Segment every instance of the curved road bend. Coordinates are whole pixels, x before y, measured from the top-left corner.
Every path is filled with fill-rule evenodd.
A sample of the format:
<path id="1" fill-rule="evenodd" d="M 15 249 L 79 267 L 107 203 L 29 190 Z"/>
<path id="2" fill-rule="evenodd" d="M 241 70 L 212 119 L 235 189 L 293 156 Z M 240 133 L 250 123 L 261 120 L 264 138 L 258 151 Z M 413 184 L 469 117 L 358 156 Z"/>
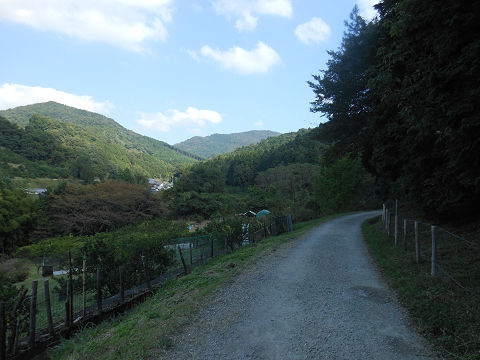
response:
<path id="1" fill-rule="evenodd" d="M 377 211 L 344 216 L 319 226 L 296 240 L 282 245 L 278 250 L 267 256 L 237 277 L 234 282 L 221 288 L 211 296 L 209 305 L 201 311 L 194 323 L 186 327 L 183 332 L 173 340 L 174 346 L 166 351 L 160 351 L 153 357 L 169 359 L 380 359 L 433 359 L 424 342 L 407 324 L 405 313 L 398 305 L 393 295 L 381 280 L 370 259 L 362 239 L 361 224 L 365 219 L 381 214 Z"/>

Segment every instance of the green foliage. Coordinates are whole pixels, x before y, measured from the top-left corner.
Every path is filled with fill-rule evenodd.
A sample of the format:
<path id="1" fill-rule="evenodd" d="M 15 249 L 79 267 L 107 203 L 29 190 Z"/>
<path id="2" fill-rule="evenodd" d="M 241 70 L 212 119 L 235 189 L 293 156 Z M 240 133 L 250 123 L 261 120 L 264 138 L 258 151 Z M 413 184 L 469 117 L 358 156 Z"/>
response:
<path id="1" fill-rule="evenodd" d="M 135 133 L 124 128 L 114 121 L 101 115 L 51 102 L 0 111 L 0 158 L 7 160 L 0 165 L 9 176 L 36 177 L 44 176 L 53 177 L 72 177 L 91 182 L 97 178 L 101 180 L 110 178 L 138 183 L 144 182 L 149 177 L 169 179 L 182 165 L 194 163 L 196 160 L 183 151 L 179 151 L 167 144 Z M 23 128 L 14 124 L 20 124 Z"/>
<path id="2" fill-rule="evenodd" d="M 20 189 L 10 189 L 0 181 L 0 244 L 2 253 L 11 253 L 15 248 L 26 244 L 27 235 L 32 230 L 32 211 L 35 200 L 30 197 Z"/>
<path id="3" fill-rule="evenodd" d="M 380 20 L 368 24 L 358 16 L 358 9 L 354 9 L 343 40 L 342 46 L 338 52 L 330 52 L 331 58 L 323 75 L 314 76 L 315 81 L 309 83 L 316 96 L 311 109 L 327 115 L 329 122 L 319 127 L 317 132 L 320 137 L 330 140 L 334 145 L 328 152 L 326 160 L 330 162 L 348 152 L 361 154 L 365 168 L 378 177 L 378 184 L 384 184 L 384 189 L 379 189 L 383 196 L 388 196 L 386 189 L 398 184 L 409 197 L 421 205 L 430 217 L 460 217 L 476 211 L 480 196 L 480 143 L 479 139 L 480 127 L 480 104 L 477 100 L 480 95 L 480 63 L 478 59 L 480 40 L 474 35 L 479 31 L 480 14 L 478 1 L 464 3 L 453 0 L 447 0 L 439 6 L 437 2 L 429 0 L 407 0 L 403 1 L 384 1 L 379 4 Z"/>
<path id="4" fill-rule="evenodd" d="M 344 156 L 329 166 L 322 169 L 317 180 L 316 189 L 316 199 L 322 214 L 326 214 L 348 209 L 351 204 L 357 189 L 366 174 L 359 158 L 351 158 L 348 156 Z"/>
<path id="5" fill-rule="evenodd" d="M 175 144 L 175 147 L 197 155 L 203 158 L 211 158 L 217 155 L 225 154 L 235 150 L 235 149 L 252 144 L 255 144 L 266 138 L 280 135 L 280 133 L 270 131 L 254 130 L 240 133 L 226 134 L 215 134 L 204 137 L 197 136 L 177 144 Z"/>
<path id="6" fill-rule="evenodd" d="M 286 134 L 266 139 L 255 145 L 246 146 L 226 155 L 221 155 L 207 161 L 194 165 L 187 171 L 183 173 L 181 178 L 175 182 L 173 189 L 167 191 L 165 195 L 173 216 L 192 216 L 199 214 L 206 218 L 216 215 L 223 215 L 228 216 L 250 210 L 259 210 L 266 208 L 283 214 L 288 211 L 293 214 L 301 208 L 312 207 L 312 202 L 310 198 L 313 193 L 312 183 L 308 184 L 312 177 L 312 172 L 316 170 L 325 146 L 321 143 L 311 138 L 308 130 L 303 129 L 298 132 Z M 302 215 L 307 218 L 317 213 L 311 208 Z"/>
<path id="7" fill-rule="evenodd" d="M 356 4 L 350 15 L 350 21 L 345 23 L 347 29 L 344 34 L 341 46 L 337 51 L 329 51 L 330 59 L 327 63 L 327 69 L 323 71 L 321 75 L 314 75 L 314 82 L 309 81 L 308 83 L 315 93 L 315 100 L 311 104 L 311 112 L 319 112 L 327 117 L 329 121 L 316 129 L 316 135 L 321 139 L 335 145 L 328 151 L 327 161 L 332 161 L 346 153 L 361 153 L 365 140 L 365 128 L 372 104 L 371 95 L 367 85 L 368 79 L 368 70 L 371 65 L 376 52 L 375 44 L 376 26 L 373 22 L 368 24 L 360 15 Z"/>

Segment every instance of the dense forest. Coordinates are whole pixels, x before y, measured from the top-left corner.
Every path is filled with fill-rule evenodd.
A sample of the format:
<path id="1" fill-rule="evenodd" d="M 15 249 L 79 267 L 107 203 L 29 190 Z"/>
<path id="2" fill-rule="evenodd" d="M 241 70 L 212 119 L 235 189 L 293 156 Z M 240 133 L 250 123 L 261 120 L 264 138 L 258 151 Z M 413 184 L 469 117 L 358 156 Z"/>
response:
<path id="1" fill-rule="evenodd" d="M 480 104 L 478 100 L 480 93 L 480 40 L 477 35 L 480 29 L 480 2 L 405 0 L 386 0 L 376 5 L 380 17 L 369 23 L 361 18 L 356 7 L 351 14 L 341 46 L 337 51 L 331 51 L 327 68 L 308 82 L 316 95 L 310 110 L 324 114 L 329 121 L 316 129 L 317 138 L 332 144 L 325 158 L 334 160 L 350 152 L 361 156 L 364 167 L 377 178 L 378 189 L 383 197 L 393 196 L 406 199 L 422 208 L 428 217 L 453 219 L 469 214 L 478 214 L 477 206 L 480 196 Z"/>
<path id="2" fill-rule="evenodd" d="M 240 147 L 255 144 L 266 138 L 280 135 L 280 133 L 266 130 L 253 130 L 239 133 L 225 134 L 214 134 L 204 137 L 196 136 L 174 145 L 177 148 L 199 156 L 203 158 L 211 158 L 217 155 L 225 154 L 233 151 Z"/>

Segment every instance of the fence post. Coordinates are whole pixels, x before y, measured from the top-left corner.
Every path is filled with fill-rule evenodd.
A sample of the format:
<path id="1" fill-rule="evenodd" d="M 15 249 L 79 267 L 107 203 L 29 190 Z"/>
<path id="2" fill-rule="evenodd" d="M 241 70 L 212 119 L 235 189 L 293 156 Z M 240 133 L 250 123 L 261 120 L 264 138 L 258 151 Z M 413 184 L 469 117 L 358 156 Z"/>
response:
<path id="1" fill-rule="evenodd" d="M 8 347 L 7 351 L 11 353 L 15 353 L 15 349 L 14 345 L 16 340 L 15 336 L 18 336 L 17 331 L 17 324 L 19 320 L 16 314 L 18 309 L 24 300 L 25 297 L 28 291 L 29 290 L 25 289 L 23 291 L 18 298 L 12 310 L 11 317 L 11 325 L 12 325 L 10 337 L 8 343 Z"/>
<path id="2" fill-rule="evenodd" d="M 388 234 L 388 229 L 389 225 L 388 220 L 389 222 L 389 211 L 386 207 L 385 214 L 385 221 L 384 226 L 385 224 L 385 230 Z"/>
<path id="3" fill-rule="evenodd" d="M 82 317 L 85 318 L 86 314 L 86 259 L 84 256 L 82 267 Z"/>
<path id="4" fill-rule="evenodd" d="M 382 222 L 385 223 L 385 218 L 386 218 L 385 214 L 386 206 L 385 208 L 385 203 L 383 203 L 382 218 Z"/>
<path id="5" fill-rule="evenodd" d="M 21 318 L 17 318 L 16 321 L 16 325 L 14 337 L 13 347 L 12 351 L 13 355 L 17 355 L 18 351 L 18 345 L 20 333 Z"/>
<path id="6" fill-rule="evenodd" d="M 404 218 L 403 225 L 403 235 L 404 249 L 407 250 L 407 220 L 408 219 Z"/>
<path id="7" fill-rule="evenodd" d="M 39 281 L 35 280 L 32 283 L 32 291 L 30 309 L 30 317 L 29 338 L 29 346 L 34 347 L 35 343 L 36 321 L 37 299 L 37 292 L 38 282 Z"/>
<path id="8" fill-rule="evenodd" d="M 144 275 L 145 277 L 148 290 L 152 290 L 150 279 L 150 275 L 148 271 L 147 262 L 147 261 L 146 257 L 142 255 L 142 260 L 144 272 Z"/>
<path id="9" fill-rule="evenodd" d="M 415 253 L 416 263 L 419 264 L 420 262 L 420 247 L 419 236 L 419 232 L 418 228 L 419 222 L 417 221 L 416 220 L 414 224 L 415 234 Z"/>
<path id="10" fill-rule="evenodd" d="M 124 287 L 124 267 L 123 265 L 119 267 L 119 272 L 120 290 L 120 297 L 121 303 L 124 303 L 125 298 Z"/>
<path id="11" fill-rule="evenodd" d="M 179 253 L 182 263 L 182 266 L 183 264 L 185 274 L 189 273 L 188 272 L 188 269 L 185 261 L 183 255 L 181 248 L 178 244 L 177 246 Z"/>
<path id="12" fill-rule="evenodd" d="M 70 300 L 67 296 L 67 300 L 65 302 L 65 326 L 67 330 L 69 337 L 70 331 L 71 318 L 70 305 Z"/>
<path id="13" fill-rule="evenodd" d="M 431 267 L 431 276 L 434 277 L 436 276 L 436 272 L 437 252 L 436 244 L 437 240 L 437 226 L 432 225 L 431 227 L 432 239 L 432 248 Z"/>
<path id="14" fill-rule="evenodd" d="M 211 258 L 215 257 L 214 256 L 214 240 L 213 236 L 210 236 L 211 253 Z"/>
<path id="15" fill-rule="evenodd" d="M 394 233 L 394 242 L 396 248 L 398 241 L 398 200 L 395 200 L 395 216 Z"/>
<path id="16" fill-rule="evenodd" d="M 48 331 L 50 335 L 54 335 L 53 321 L 52 317 L 51 304 L 50 295 L 49 284 L 49 280 L 47 279 L 48 280 L 44 280 L 44 288 L 45 300 L 46 312 L 48 324 Z"/>
<path id="17" fill-rule="evenodd" d="M 390 236 L 391 218 L 392 216 L 389 210 L 388 214 L 387 223 L 388 221 L 387 232 L 388 237 Z"/>
<path id="18" fill-rule="evenodd" d="M 71 252 L 69 249 L 69 272 L 70 290 L 69 294 L 70 298 L 70 313 L 71 311 L 70 318 L 73 326 L 74 303 L 73 288 L 73 273 L 72 259 Z"/>
<path id="19" fill-rule="evenodd" d="M 0 360 L 6 360 L 6 319 L 5 304 L 4 302 L 0 302 Z"/>
<path id="20" fill-rule="evenodd" d="M 97 279 L 96 283 L 97 291 L 97 309 L 99 314 L 102 313 L 102 301 L 101 282 L 101 272 L 100 268 L 97 268 Z"/>
<path id="21" fill-rule="evenodd" d="M 193 266 L 193 254 L 192 243 L 190 240 L 189 245 L 189 249 L 190 263 L 191 269 Z"/>

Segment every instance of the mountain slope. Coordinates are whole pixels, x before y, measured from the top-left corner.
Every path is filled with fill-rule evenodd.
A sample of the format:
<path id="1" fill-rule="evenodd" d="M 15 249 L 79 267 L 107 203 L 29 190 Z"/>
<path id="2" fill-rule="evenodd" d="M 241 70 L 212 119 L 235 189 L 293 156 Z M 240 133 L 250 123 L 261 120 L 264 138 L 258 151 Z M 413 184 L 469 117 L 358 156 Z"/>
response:
<path id="1" fill-rule="evenodd" d="M 196 162 L 196 157 L 162 142 L 126 129 L 111 119 L 101 115 L 51 102 L 20 107 L 0 112 L 0 157 L 2 170 L 9 176 L 32 177 L 42 176 L 51 177 L 70 177 L 88 180 L 95 178 L 124 178 L 129 181 L 136 177 L 168 177 L 177 171 L 179 166 Z"/>
<path id="2" fill-rule="evenodd" d="M 254 130 L 245 132 L 228 134 L 215 134 L 204 137 L 196 136 L 173 146 L 204 158 L 211 158 L 217 155 L 228 153 L 243 146 L 259 143 L 260 141 L 269 137 L 274 137 L 281 134 L 273 131 Z"/>

